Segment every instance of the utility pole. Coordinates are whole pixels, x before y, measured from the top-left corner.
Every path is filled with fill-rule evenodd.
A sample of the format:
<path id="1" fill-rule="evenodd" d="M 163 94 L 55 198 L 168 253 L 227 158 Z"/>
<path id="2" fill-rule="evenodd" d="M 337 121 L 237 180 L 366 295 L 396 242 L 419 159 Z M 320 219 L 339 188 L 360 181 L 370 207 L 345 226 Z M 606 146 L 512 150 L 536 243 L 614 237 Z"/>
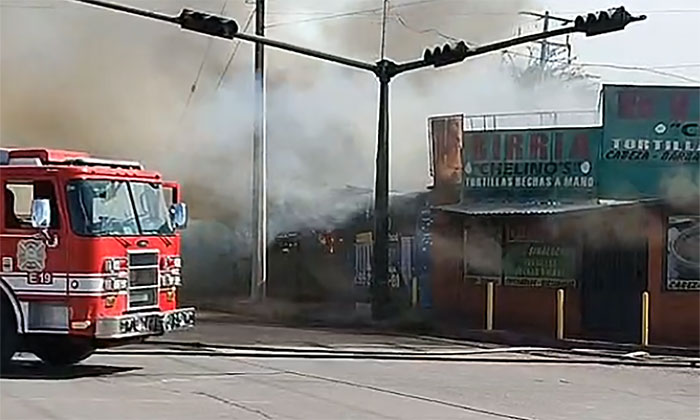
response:
<path id="1" fill-rule="evenodd" d="M 547 60 L 550 60 L 550 47 L 563 48 L 567 48 L 567 60 L 568 64 L 571 64 L 571 53 L 570 34 L 566 34 L 566 42 L 564 43 L 557 42 L 546 39 L 539 41 L 541 47 L 540 52 L 539 65 L 541 69 L 545 68 Z M 567 25 L 575 22 L 572 19 L 551 15 L 549 11 L 542 13 L 530 11 L 523 11 L 518 14 L 538 17 L 543 19 L 543 28 L 542 33 L 548 33 L 550 21 L 555 21 L 559 22 L 563 25 Z"/>
<path id="2" fill-rule="evenodd" d="M 541 69 L 545 69 L 545 63 L 549 57 L 548 52 L 549 40 L 545 39 L 541 41 L 540 58 L 540 65 Z M 550 15 L 549 11 L 546 11 L 543 20 L 544 20 L 543 25 L 543 32 L 547 32 L 549 29 L 549 25 Z"/>
<path id="3" fill-rule="evenodd" d="M 467 59 L 522 44 L 573 33 L 583 33 L 588 37 L 624 30 L 629 23 L 645 20 L 646 16 L 633 16 L 623 7 L 576 17 L 571 26 L 566 26 L 553 30 L 516 37 L 470 48 L 462 41 L 455 44 L 425 50 L 422 58 L 399 63 L 383 58 L 374 64 L 312 49 L 258 35 L 239 32 L 237 23 L 231 19 L 185 9 L 177 16 L 167 15 L 112 3 L 102 0 L 73 0 L 83 3 L 179 25 L 183 29 L 230 40 L 239 39 L 370 72 L 379 80 L 379 107 L 375 194 L 375 266 L 373 270 L 372 291 L 373 317 L 383 319 L 387 314 L 388 291 L 387 287 L 388 271 L 388 217 L 389 129 L 389 84 L 394 77 L 407 72 L 432 67 L 436 68 L 458 63 Z"/>
<path id="4" fill-rule="evenodd" d="M 254 301 L 263 301 L 266 295 L 267 265 L 267 235 L 266 164 L 266 141 L 265 66 L 264 44 L 256 42 L 254 54 L 255 94 L 255 115 L 253 141 L 252 219 L 253 245 L 250 291 L 250 298 Z M 265 0 L 256 0 L 255 12 L 256 16 L 255 27 L 256 36 L 264 37 L 265 27 Z"/>

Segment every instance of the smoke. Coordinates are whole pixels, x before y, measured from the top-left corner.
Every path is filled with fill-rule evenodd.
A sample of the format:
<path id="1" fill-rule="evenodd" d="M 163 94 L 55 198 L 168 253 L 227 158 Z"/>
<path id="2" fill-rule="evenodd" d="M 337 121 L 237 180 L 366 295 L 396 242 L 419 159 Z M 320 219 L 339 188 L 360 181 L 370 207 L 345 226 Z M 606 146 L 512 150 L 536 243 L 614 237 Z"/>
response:
<path id="1" fill-rule="evenodd" d="M 466 272 L 471 275 L 478 273 L 482 275 L 488 275 L 497 276 L 501 272 L 502 262 L 502 251 L 501 228 L 492 226 L 481 226 L 477 224 L 470 224 L 466 233 L 466 241 L 464 242 L 462 256 L 463 254 L 464 262 L 469 268 Z"/>
<path id="2" fill-rule="evenodd" d="M 233 259 L 246 254 L 250 220 L 251 150 L 253 110 L 252 46 L 241 44 L 221 86 L 217 87 L 233 45 L 184 31 L 174 26 L 65 1 L 51 0 L 3 1 L 0 17 L 0 141 L 3 146 L 44 146 L 86 150 L 97 155 L 139 160 L 181 183 L 193 217 L 199 220 L 185 236 L 185 247 L 195 253 L 218 253 L 223 243 L 236 242 L 227 252 Z M 374 178 L 377 84 L 373 75 L 269 49 L 267 112 L 270 236 L 304 226 L 327 226 L 338 222 L 361 206 L 360 199 L 337 200 L 337 190 L 348 185 L 371 187 Z M 581 101 L 571 91 L 547 88 L 547 92 L 522 89 L 501 66 L 501 57 L 496 54 L 447 69 L 424 71 L 399 77 L 392 85 L 391 138 L 392 190 L 422 190 L 428 182 L 427 116 L 441 113 L 481 113 L 574 106 Z M 451 37 L 479 43 L 511 36 L 521 21 L 517 11 L 534 6 L 525 0 L 497 2 L 444 0 L 422 1 L 393 1 L 388 20 L 386 54 L 397 61 L 419 57 L 424 47 L 445 43 Z M 378 60 L 381 35 L 381 0 L 321 2 L 310 0 L 286 0 L 268 4 L 268 36 L 368 61 Z M 228 0 L 130 0 L 131 5 L 177 15 L 183 6 L 218 13 L 226 6 L 224 14 L 236 17 L 242 26 L 251 12 L 251 4 Z M 201 64 L 201 76 L 193 84 Z"/>
<path id="3" fill-rule="evenodd" d="M 698 205 L 698 196 L 700 189 L 700 170 L 697 166 L 694 168 L 680 168 L 672 172 L 670 172 L 659 181 L 659 188 L 661 197 L 668 203 L 679 209 L 688 209 L 689 213 L 697 212 Z"/>

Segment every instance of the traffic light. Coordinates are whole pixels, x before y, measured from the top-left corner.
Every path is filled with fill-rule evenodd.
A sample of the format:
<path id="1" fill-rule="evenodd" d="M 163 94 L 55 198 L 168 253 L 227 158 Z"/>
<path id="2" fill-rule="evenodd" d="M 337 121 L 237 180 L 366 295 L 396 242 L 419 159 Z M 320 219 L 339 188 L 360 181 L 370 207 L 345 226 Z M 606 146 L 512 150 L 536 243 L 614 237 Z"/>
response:
<path id="1" fill-rule="evenodd" d="M 583 32 L 588 36 L 597 35 L 622 30 L 626 27 L 629 23 L 646 19 L 644 15 L 637 17 L 633 16 L 622 7 L 611 9 L 595 13 L 589 13 L 586 17 L 582 16 L 575 17 L 574 26 L 579 32 Z"/>
<path id="2" fill-rule="evenodd" d="M 469 48 L 463 40 L 454 45 L 446 44 L 442 47 L 438 46 L 433 49 L 425 49 L 423 58 L 426 63 L 431 64 L 435 67 L 439 67 L 460 62 L 466 59 L 469 52 Z"/>
<path id="3" fill-rule="evenodd" d="M 238 30 L 238 24 L 233 20 L 206 13 L 193 11 L 188 9 L 183 9 L 179 17 L 179 22 L 182 28 L 193 31 L 206 34 L 217 37 L 233 39 Z"/>

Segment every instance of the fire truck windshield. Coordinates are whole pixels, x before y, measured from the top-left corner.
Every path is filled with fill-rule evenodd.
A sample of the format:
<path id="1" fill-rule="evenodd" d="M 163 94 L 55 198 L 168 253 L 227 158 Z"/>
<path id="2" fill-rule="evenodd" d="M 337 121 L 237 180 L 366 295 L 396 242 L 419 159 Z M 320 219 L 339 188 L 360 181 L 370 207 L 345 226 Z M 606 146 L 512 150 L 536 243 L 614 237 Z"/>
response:
<path id="1" fill-rule="evenodd" d="M 168 212 L 161 186 L 157 184 L 109 180 L 75 180 L 70 182 L 67 187 L 67 198 L 72 229 L 79 235 L 86 236 L 133 236 L 145 234 L 170 235 L 175 232 L 168 216 Z"/>

